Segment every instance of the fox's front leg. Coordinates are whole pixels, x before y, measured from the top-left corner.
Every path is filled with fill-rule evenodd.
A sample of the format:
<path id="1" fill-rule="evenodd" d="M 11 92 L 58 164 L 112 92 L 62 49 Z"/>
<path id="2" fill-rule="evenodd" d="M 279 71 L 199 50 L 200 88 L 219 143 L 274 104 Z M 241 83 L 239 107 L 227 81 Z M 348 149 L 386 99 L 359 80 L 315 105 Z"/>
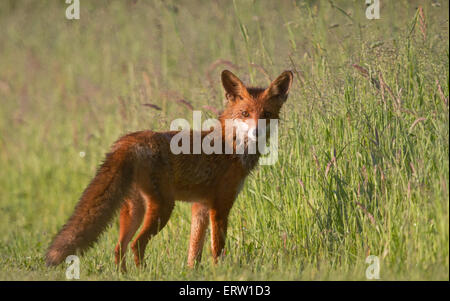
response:
<path id="1" fill-rule="evenodd" d="M 235 196 L 231 197 L 225 198 L 222 197 L 210 210 L 211 232 L 211 246 L 212 250 L 213 260 L 215 264 L 218 262 L 218 258 L 222 255 L 224 249 L 226 238 L 228 222 L 228 218 L 230 210 L 234 201 Z"/>
<path id="2" fill-rule="evenodd" d="M 224 249 L 227 232 L 229 214 L 235 200 L 243 186 L 245 180 L 246 174 L 239 169 L 239 166 L 232 166 L 223 176 L 221 183 L 218 186 L 215 197 L 210 205 L 211 239 L 211 246 L 214 264 L 216 264 Z"/>
<path id="3" fill-rule="evenodd" d="M 208 226 L 209 222 L 209 208 L 205 205 L 201 203 L 195 203 L 192 205 L 191 230 L 189 248 L 188 261 L 188 265 L 191 269 L 201 260 L 202 252 L 206 230 Z"/>

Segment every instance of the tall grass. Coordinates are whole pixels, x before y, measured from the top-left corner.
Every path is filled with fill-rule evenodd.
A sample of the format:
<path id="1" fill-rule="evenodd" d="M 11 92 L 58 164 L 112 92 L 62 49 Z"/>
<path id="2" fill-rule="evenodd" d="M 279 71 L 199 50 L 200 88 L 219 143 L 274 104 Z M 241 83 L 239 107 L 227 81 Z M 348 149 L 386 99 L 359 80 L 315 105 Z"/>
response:
<path id="1" fill-rule="evenodd" d="M 380 279 L 449 279 L 449 114 L 448 110 L 449 78 L 448 2 L 382 1 L 381 20 L 366 20 L 364 1 L 81 1 L 81 20 L 65 20 L 65 2 L 47 1 L 1 1 L 0 9 L 0 171 L 0 279 L 65 279 L 65 266 L 49 270 L 44 266 L 43 254 L 52 237 L 68 217 L 111 143 L 126 132 L 144 129 L 167 130 L 174 118 L 192 118 L 191 108 L 204 110 L 205 117 L 211 117 L 224 106 L 219 74 L 222 69 L 230 69 L 250 84 L 264 86 L 284 69 L 294 70 L 295 82 L 281 117 L 279 160 L 274 166 L 260 166 L 248 179 L 232 210 L 225 258 L 218 266 L 213 265 L 207 243 L 201 267 L 193 271 L 186 267 L 190 217 L 189 204 L 178 203 L 167 226 L 147 247 L 145 270 L 136 270 L 128 256 L 130 271 L 125 275 L 116 272 L 113 262 L 113 252 L 118 230 L 117 220 L 93 248 L 81 260 L 81 279 L 178 280 L 334 280 L 365 279 L 366 257 L 371 254 L 380 257 Z"/>

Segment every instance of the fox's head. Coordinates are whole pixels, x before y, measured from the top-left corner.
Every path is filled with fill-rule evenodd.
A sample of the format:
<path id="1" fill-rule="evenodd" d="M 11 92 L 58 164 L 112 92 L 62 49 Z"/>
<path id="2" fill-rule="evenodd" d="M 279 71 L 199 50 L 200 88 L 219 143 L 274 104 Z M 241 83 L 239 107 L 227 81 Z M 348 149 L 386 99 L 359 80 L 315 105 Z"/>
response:
<path id="1" fill-rule="evenodd" d="M 268 126 L 270 119 L 278 119 L 281 107 L 287 99 L 288 95 L 293 79 L 293 75 L 291 71 L 285 71 L 266 88 L 262 88 L 246 87 L 238 77 L 228 70 L 224 70 L 221 75 L 222 83 L 225 90 L 225 94 L 227 101 L 226 107 L 220 118 L 222 123 L 232 120 L 237 132 L 241 131 L 246 133 L 244 138 L 246 143 L 251 140 L 256 141 L 258 137 L 268 134 L 267 132 Z M 267 122 L 260 122 L 263 120 Z"/>

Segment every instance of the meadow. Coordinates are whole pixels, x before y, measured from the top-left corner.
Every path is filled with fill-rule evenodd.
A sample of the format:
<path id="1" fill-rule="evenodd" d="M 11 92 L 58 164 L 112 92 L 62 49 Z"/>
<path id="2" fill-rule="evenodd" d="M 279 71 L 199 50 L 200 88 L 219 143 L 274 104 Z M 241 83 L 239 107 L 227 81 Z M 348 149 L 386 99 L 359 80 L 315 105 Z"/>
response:
<path id="1" fill-rule="evenodd" d="M 168 130 L 172 119 L 181 118 L 192 119 L 192 110 L 202 110 L 204 119 L 216 117 L 225 102 L 219 72 L 228 68 L 250 85 L 265 86 L 285 69 L 294 71 L 294 82 L 280 119 L 278 161 L 274 165 L 258 167 L 248 179 L 231 212 L 225 258 L 217 265 L 212 264 L 208 233 L 201 265 L 192 271 L 186 265 L 190 224 L 190 204 L 178 202 L 169 223 L 147 246 L 145 269 L 135 269 L 130 252 L 127 257 L 129 272 L 121 275 L 115 268 L 113 250 L 118 238 L 117 218 L 94 246 L 81 259 L 81 280 L 366 280 L 367 256 L 374 255 L 380 260 L 380 280 L 449 280 L 449 1 L 381 1 L 380 19 L 367 20 L 365 1 L 199 1 L 81 1 L 80 20 L 66 20 L 64 1 L 9 1 L 0 3 L 0 280 L 65 280 L 66 264 L 51 269 L 45 266 L 44 254 L 52 238 L 69 217 L 82 192 L 113 142 L 123 134 L 143 129 Z"/>

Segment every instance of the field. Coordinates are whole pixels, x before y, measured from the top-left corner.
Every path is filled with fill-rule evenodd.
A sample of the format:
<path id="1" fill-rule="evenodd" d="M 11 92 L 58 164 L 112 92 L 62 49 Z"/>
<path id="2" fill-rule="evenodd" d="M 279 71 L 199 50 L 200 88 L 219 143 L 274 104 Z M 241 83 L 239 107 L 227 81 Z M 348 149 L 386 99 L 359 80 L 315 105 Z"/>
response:
<path id="1" fill-rule="evenodd" d="M 147 267 L 139 271 L 128 253 L 128 274 L 117 273 L 113 260 L 118 233 L 117 217 L 95 246 L 81 258 L 81 280 L 366 280 L 367 256 L 376 255 L 380 261 L 380 280 L 449 280 L 449 1 L 381 1 L 380 19 L 368 20 L 364 1 L 81 1 L 80 20 L 66 20 L 64 1 L 10 1 L 0 1 L 0 280 L 65 280 L 66 264 L 53 268 L 45 267 L 43 256 L 52 238 L 66 221 L 111 144 L 124 133 L 143 129 L 168 130 L 172 119 L 181 118 L 192 119 L 192 110 L 202 110 L 204 119 L 216 117 L 216 112 L 223 108 L 224 93 L 220 81 L 220 71 L 228 68 L 250 85 L 264 86 L 286 69 L 294 71 L 294 83 L 280 120 L 278 161 L 272 166 L 259 166 L 248 179 L 232 210 L 225 257 L 217 266 L 212 263 L 209 243 L 205 244 L 202 264 L 193 271 L 186 266 L 190 223 L 190 204 L 178 202 L 167 226 L 148 245 L 146 255 Z"/>

